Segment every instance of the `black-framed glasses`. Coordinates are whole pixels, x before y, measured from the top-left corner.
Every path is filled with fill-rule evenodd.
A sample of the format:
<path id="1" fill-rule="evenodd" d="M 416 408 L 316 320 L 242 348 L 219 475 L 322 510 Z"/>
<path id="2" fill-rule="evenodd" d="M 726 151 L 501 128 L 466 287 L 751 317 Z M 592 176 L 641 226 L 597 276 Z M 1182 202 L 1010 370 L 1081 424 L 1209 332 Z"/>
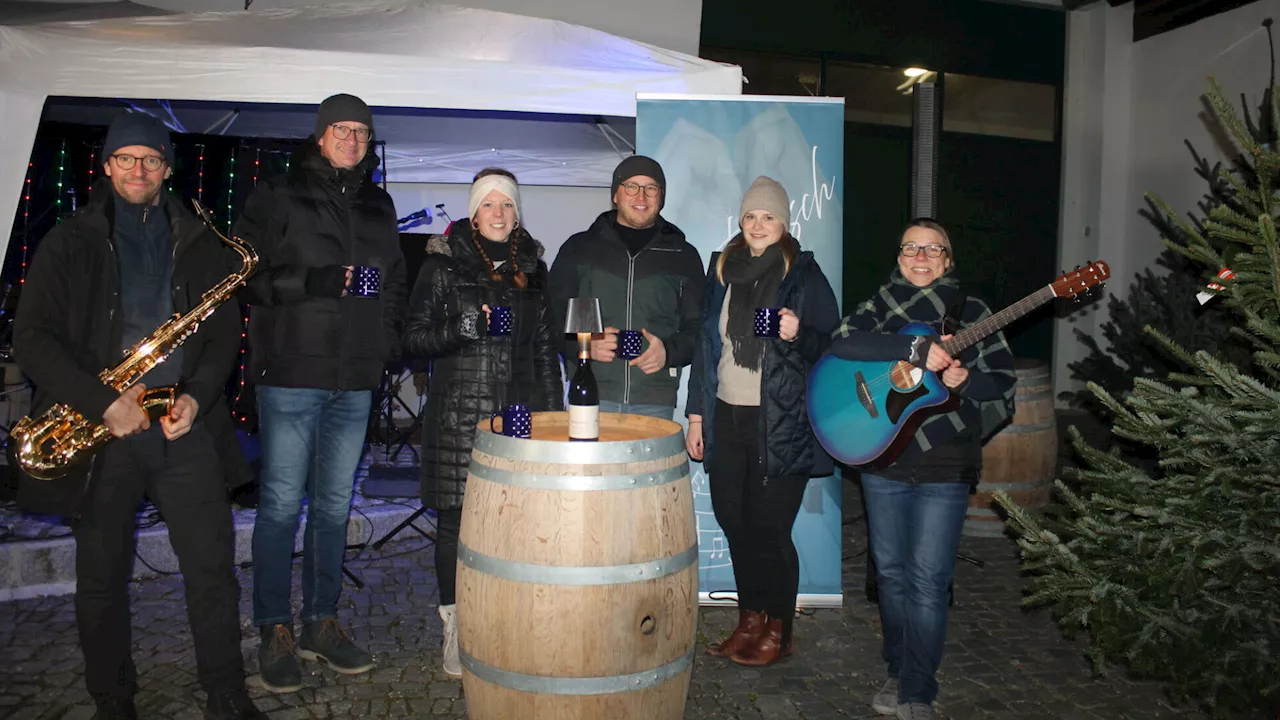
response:
<path id="1" fill-rule="evenodd" d="M 163 157 L 154 155 L 143 157 L 134 156 L 129 154 L 115 154 L 110 156 L 121 170 L 127 171 L 133 169 L 137 162 L 141 162 L 144 169 L 149 172 L 155 172 L 160 170 L 165 164 L 165 160 Z"/>
<path id="2" fill-rule="evenodd" d="M 330 125 L 333 130 L 333 134 L 336 139 L 343 140 L 348 139 L 354 130 L 356 138 L 360 142 L 368 142 L 372 136 L 372 131 L 368 128 L 355 128 L 345 125 L 335 123 Z"/>
<path id="3" fill-rule="evenodd" d="M 627 196 L 634 197 L 643 189 L 645 197 L 650 198 L 656 198 L 661 190 L 660 186 L 651 184 L 642 186 L 636 183 L 625 183 L 621 186 Z"/>
<path id="4" fill-rule="evenodd" d="M 906 243 L 900 246 L 900 254 L 905 257 L 918 257 L 922 250 L 928 258 L 938 258 L 947 252 L 947 247 L 938 244 L 920 245 L 913 243 Z"/>

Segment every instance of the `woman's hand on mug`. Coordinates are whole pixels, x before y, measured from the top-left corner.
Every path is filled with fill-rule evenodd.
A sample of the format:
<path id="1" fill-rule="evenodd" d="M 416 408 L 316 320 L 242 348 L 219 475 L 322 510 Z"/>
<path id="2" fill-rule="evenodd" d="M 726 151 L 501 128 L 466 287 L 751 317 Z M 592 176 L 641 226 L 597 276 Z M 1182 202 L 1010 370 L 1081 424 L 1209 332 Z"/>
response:
<path id="1" fill-rule="evenodd" d="M 696 461 L 702 461 L 704 454 L 704 442 L 702 428 L 702 416 L 692 415 L 688 417 L 689 423 L 688 430 L 686 434 L 686 448 L 690 458 Z"/>
<path id="2" fill-rule="evenodd" d="M 784 307 L 779 312 L 779 339 L 789 342 L 793 342 L 797 338 L 800 327 L 800 320 L 796 314 L 789 309 Z"/>

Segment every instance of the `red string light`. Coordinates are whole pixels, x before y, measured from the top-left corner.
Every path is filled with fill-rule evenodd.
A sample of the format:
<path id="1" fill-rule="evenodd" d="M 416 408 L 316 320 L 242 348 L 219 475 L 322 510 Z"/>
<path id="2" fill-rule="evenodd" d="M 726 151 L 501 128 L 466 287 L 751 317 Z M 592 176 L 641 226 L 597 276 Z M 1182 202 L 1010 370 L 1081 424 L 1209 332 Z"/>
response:
<path id="1" fill-rule="evenodd" d="M 28 172 L 25 180 L 24 195 L 23 228 L 23 243 L 22 248 L 19 285 L 24 284 L 27 265 L 30 233 L 30 217 L 31 189 L 32 175 L 34 163 L 29 161 L 28 168 Z"/>
<path id="2" fill-rule="evenodd" d="M 197 145 L 199 153 L 198 159 L 199 163 L 198 171 L 197 200 L 203 204 L 203 186 L 205 157 L 204 154 L 204 145 Z"/>

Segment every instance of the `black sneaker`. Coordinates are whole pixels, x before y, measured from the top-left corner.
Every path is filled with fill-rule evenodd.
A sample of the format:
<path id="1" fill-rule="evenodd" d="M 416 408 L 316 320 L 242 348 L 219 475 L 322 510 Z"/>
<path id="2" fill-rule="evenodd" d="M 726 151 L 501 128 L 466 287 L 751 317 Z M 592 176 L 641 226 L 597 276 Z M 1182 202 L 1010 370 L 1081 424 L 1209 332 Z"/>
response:
<path id="1" fill-rule="evenodd" d="M 359 674 L 370 670 L 374 665 L 371 654 L 354 643 L 340 626 L 335 618 L 330 617 L 313 623 L 304 624 L 298 655 L 305 660 L 321 660 L 332 669 L 342 674 Z"/>
<path id="2" fill-rule="evenodd" d="M 255 707 L 244 688 L 211 693 L 204 711 L 204 717 L 208 720 L 266 720 L 268 716 Z"/>
<path id="3" fill-rule="evenodd" d="M 302 688 L 301 671 L 296 654 L 292 629 L 289 625 L 280 624 L 262 627 L 261 641 L 258 653 L 261 683 L 267 690 L 278 693 L 294 692 Z"/>
<path id="4" fill-rule="evenodd" d="M 94 717 L 98 720 L 137 720 L 138 715 L 132 698 L 103 698 L 96 701 L 97 710 Z"/>

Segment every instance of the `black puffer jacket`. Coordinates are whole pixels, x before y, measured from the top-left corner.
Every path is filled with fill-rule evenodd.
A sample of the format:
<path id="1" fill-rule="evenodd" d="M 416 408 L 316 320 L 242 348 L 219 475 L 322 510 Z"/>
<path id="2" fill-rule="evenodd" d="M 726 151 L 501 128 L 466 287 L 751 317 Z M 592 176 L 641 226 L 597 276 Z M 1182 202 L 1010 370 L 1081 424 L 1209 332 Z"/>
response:
<path id="1" fill-rule="evenodd" d="M 387 362 L 400 359 L 399 336 L 405 308 L 405 267 L 397 230 L 395 209 L 389 195 L 369 179 L 378 158 L 370 153 L 355 170 L 335 170 L 321 154 L 313 139 L 293 156 L 293 164 L 285 177 L 260 182 L 250 195 L 233 232 L 256 247 L 262 261 L 241 296 L 251 306 L 249 378 L 258 385 L 364 391 L 378 387 Z M 308 289 L 307 277 L 324 266 L 373 265 L 381 270 L 382 287 L 378 298 L 317 296 Z"/>
<path id="2" fill-rule="evenodd" d="M 819 445 L 810 426 L 807 410 L 807 380 L 809 371 L 830 345 L 832 332 L 840 320 L 837 302 L 828 281 L 810 252 L 801 252 L 780 284 L 775 307 L 792 309 L 801 320 L 801 331 L 793 343 L 777 339 L 768 340 L 762 368 L 760 447 L 766 479 L 790 476 L 819 477 L 833 473 L 833 461 Z M 723 344 L 718 324 L 728 289 L 716 277 L 715 269 L 720 253 L 716 252 L 710 260 L 704 294 L 702 330 L 691 370 L 686 414 L 703 416 L 704 462 L 709 467 L 714 453 L 714 413 L 719 382 L 718 370 Z"/>
<path id="3" fill-rule="evenodd" d="M 508 263 L 499 270 L 506 272 L 502 281 L 494 281 L 471 240 L 471 228 L 464 223 L 454 223 L 449 235 L 432 237 L 410 300 L 410 313 L 403 342 L 407 356 L 431 362 L 422 444 L 422 494 L 424 506 L 436 509 L 461 508 L 476 426 L 506 404 L 522 402 L 534 411 L 563 410 L 564 394 L 557 354 L 558 344 L 552 331 L 546 296 L 547 266 L 540 260 L 538 243 L 521 229 L 516 230 L 517 265 L 528 277 L 528 286 L 521 291 L 510 282 Z M 489 337 L 481 305 L 513 307 L 514 323 L 511 336 Z"/>

